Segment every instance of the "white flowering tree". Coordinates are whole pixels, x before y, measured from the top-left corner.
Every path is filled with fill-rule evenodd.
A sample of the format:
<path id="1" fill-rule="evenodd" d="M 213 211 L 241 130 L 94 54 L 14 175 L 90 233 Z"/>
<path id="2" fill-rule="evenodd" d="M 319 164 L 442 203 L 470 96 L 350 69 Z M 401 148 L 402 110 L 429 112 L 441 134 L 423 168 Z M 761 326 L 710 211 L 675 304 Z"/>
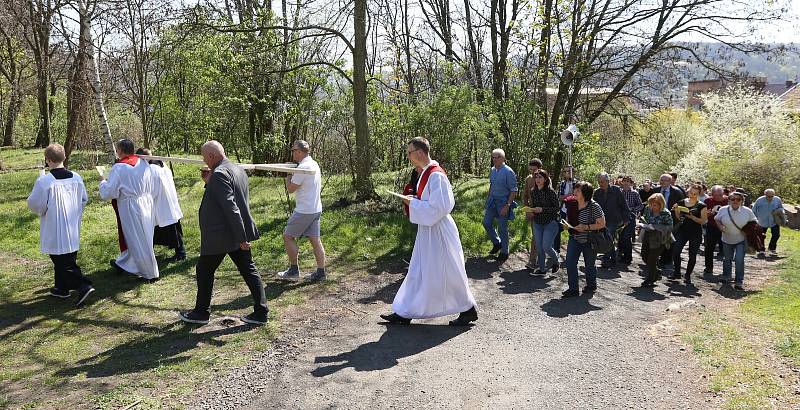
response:
<path id="1" fill-rule="evenodd" d="M 683 180 L 701 180 L 711 184 L 732 184 L 745 188 L 749 193 L 760 194 L 766 188 L 775 188 L 780 196 L 789 199 L 799 199 L 798 178 L 800 174 L 796 166 L 800 157 L 800 136 L 797 124 L 788 116 L 780 99 L 774 96 L 766 95 L 747 87 L 737 86 L 718 93 L 703 95 L 705 125 L 707 133 L 691 152 L 678 162 L 678 171 Z"/>

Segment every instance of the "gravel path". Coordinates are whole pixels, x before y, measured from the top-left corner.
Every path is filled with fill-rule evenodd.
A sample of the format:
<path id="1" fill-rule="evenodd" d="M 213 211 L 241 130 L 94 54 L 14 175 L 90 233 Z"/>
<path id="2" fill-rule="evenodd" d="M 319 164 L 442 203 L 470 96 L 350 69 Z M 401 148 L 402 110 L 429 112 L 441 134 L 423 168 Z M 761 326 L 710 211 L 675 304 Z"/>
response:
<path id="1" fill-rule="evenodd" d="M 539 409 L 592 408 L 705 409 L 717 406 L 714 399 L 707 391 L 704 375 L 670 325 L 672 310 L 739 297 L 732 291 L 720 291 L 720 285 L 697 279 L 698 288 L 690 289 L 678 283 L 662 282 L 652 291 L 639 288 L 638 262 L 615 270 L 600 270 L 599 290 L 593 297 L 559 298 L 566 282 L 565 273 L 534 278 L 525 272 L 523 255 L 515 255 L 503 265 L 479 258 L 468 260 L 470 283 L 478 304 L 480 320 L 470 329 L 447 327 L 448 318 L 415 322 L 410 326 L 387 326 L 379 323 L 378 314 L 388 312 L 393 296 L 402 280 L 402 266 L 341 287 L 341 291 L 316 298 L 313 306 L 294 307 L 283 315 L 282 332 L 273 349 L 253 357 L 248 364 L 215 381 L 191 408 L 227 408 L 534 408 Z M 766 263 L 748 258 L 748 270 L 766 267 Z"/>

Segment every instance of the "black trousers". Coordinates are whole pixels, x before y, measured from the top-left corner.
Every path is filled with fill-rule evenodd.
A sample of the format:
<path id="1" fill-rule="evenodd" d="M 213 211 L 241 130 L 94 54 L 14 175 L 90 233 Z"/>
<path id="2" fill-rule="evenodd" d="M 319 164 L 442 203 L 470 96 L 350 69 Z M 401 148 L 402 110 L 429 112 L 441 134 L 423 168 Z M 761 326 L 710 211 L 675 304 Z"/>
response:
<path id="1" fill-rule="evenodd" d="M 722 246 L 721 245 L 721 231 L 714 227 L 707 226 L 706 233 L 704 249 L 705 253 L 705 270 L 709 272 L 713 272 L 714 256 L 718 245 Z"/>
<path id="2" fill-rule="evenodd" d="M 644 240 L 641 249 L 641 256 L 645 263 L 646 267 L 646 274 L 645 281 L 651 282 L 655 282 L 660 279 L 658 264 L 659 260 L 664 253 L 670 250 L 664 246 L 660 246 L 656 248 L 650 248 L 648 243 Z"/>
<path id="3" fill-rule="evenodd" d="M 263 283 L 254 263 L 252 259 L 252 255 L 250 250 L 236 250 L 227 254 L 233 261 L 248 287 L 254 300 L 254 312 L 266 320 L 268 309 Z M 226 255 L 226 253 L 213 255 L 201 255 L 196 266 L 196 277 L 198 289 L 195 308 L 195 312 L 201 313 L 210 314 L 210 306 L 214 280 L 214 274 Z"/>
<path id="4" fill-rule="evenodd" d="M 687 243 L 689 244 L 688 257 L 685 278 L 690 278 L 696 263 L 696 259 L 702 240 L 702 232 L 695 234 L 689 234 L 681 232 L 677 236 L 676 241 L 672 247 L 673 255 L 674 275 L 680 276 L 681 268 L 681 254 Z"/>
<path id="5" fill-rule="evenodd" d="M 77 251 L 71 253 L 59 255 L 49 255 L 54 265 L 55 275 L 55 287 L 62 290 L 77 290 L 86 285 L 91 286 L 92 282 L 87 277 L 83 275 L 81 269 L 77 264 Z"/>
<path id="6" fill-rule="evenodd" d="M 774 225 L 773 227 L 769 228 L 771 233 L 771 238 L 769 242 L 768 249 L 772 251 L 776 251 L 777 243 L 780 237 L 780 226 L 778 225 Z"/>

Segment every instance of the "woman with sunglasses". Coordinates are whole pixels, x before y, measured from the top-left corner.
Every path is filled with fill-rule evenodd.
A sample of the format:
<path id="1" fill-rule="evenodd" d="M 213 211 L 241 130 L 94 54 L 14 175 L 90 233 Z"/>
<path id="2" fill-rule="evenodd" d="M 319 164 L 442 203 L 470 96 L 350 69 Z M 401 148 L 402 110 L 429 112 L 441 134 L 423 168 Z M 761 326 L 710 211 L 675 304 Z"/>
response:
<path id="1" fill-rule="evenodd" d="M 744 259 L 746 247 L 746 237 L 742 229 L 747 223 L 758 220 L 751 209 L 743 205 L 745 198 L 745 194 L 735 191 L 729 193 L 729 205 L 720 208 L 715 218 L 719 227 L 722 232 L 722 243 L 724 256 L 723 263 L 723 274 L 722 279 L 723 283 L 729 283 L 731 278 L 731 265 L 733 260 L 735 260 L 735 289 L 740 290 L 744 290 L 743 286 L 744 272 Z"/>

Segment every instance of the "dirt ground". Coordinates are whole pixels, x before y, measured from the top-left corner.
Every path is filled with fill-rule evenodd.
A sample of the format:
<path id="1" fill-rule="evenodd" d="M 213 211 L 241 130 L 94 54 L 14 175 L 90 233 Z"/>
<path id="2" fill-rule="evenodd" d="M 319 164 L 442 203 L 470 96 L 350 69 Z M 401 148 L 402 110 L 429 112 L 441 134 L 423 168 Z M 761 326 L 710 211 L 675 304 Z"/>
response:
<path id="1" fill-rule="evenodd" d="M 566 284 L 566 271 L 542 277 L 530 276 L 524 268 L 526 254 L 515 254 L 502 265 L 487 258 L 470 258 L 466 264 L 471 287 L 479 306 L 480 319 L 473 328 L 448 327 L 449 318 L 415 321 L 410 326 L 384 325 L 378 315 L 390 311 L 390 303 L 403 278 L 405 265 L 382 267 L 363 280 L 348 282 L 335 293 L 321 294 L 311 302 L 287 312 L 281 319 L 282 332 L 271 351 L 255 354 L 246 365 L 218 378 L 200 390 L 188 407 L 205 409 L 322 408 L 493 408 L 706 409 L 720 406 L 717 397 L 707 391 L 707 378 L 674 326 L 676 318 L 700 306 L 728 306 L 747 294 L 719 284 L 711 277 L 702 278 L 702 256 L 698 256 L 694 288 L 664 279 L 654 290 L 639 288 L 639 258 L 631 265 L 599 270 L 599 288 L 596 294 L 561 300 Z M 775 262 L 748 258 L 746 286 L 753 290 L 770 277 Z M 721 272 L 721 261 L 715 262 L 716 276 Z"/>

